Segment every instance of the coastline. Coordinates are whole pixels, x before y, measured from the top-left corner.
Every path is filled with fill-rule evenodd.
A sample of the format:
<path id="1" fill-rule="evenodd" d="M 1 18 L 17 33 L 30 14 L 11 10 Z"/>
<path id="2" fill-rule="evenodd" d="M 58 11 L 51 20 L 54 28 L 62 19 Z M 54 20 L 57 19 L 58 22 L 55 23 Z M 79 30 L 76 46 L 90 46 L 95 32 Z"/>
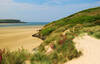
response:
<path id="1" fill-rule="evenodd" d="M 42 22 L 44 23 L 40 22 L 41 23 L 37 22 L 27 22 L 25 23 L 0 23 L 0 27 L 23 27 L 21 26 L 25 27 L 28 26 L 26 27 L 31 26 L 43 26 L 49 22 Z"/>
<path id="2" fill-rule="evenodd" d="M 11 24 L 21 24 L 19 23 L 0 23 L 0 25 L 4 25 Z M 23 23 L 27 23 L 25 22 L 20 22 Z"/>
<path id="3" fill-rule="evenodd" d="M 10 50 L 11 51 L 15 51 L 19 49 L 20 48 L 27 49 L 30 53 L 33 49 L 34 48 L 40 45 L 43 41 L 41 39 L 34 37 L 31 36 L 39 31 L 37 30 L 39 30 L 44 26 L 16 26 L 18 27 L 15 26 L 13 27 L 0 27 L 0 49 L 1 49 L 5 48 Z"/>

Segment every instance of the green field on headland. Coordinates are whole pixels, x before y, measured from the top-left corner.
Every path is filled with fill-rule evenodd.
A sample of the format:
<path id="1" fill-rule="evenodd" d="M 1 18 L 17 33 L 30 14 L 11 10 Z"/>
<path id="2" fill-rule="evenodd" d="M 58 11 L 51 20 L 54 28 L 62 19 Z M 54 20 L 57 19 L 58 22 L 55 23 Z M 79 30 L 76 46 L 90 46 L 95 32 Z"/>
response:
<path id="1" fill-rule="evenodd" d="M 82 34 L 86 33 L 92 37 L 94 37 L 98 39 L 100 39 L 100 7 L 95 7 L 97 8 L 93 8 L 85 10 L 79 12 L 69 16 L 56 21 L 54 21 L 46 25 L 37 33 L 31 36 L 36 37 L 37 37 L 45 41 L 38 47 L 34 49 L 33 50 L 34 53 L 32 54 L 33 53 L 28 53 L 28 52 L 24 50 L 14 51 L 16 52 L 11 52 L 7 51 L 2 54 L 3 55 L 3 59 L 1 60 L 3 60 L 1 64 L 21 64 L 25 63 L 26 60 L 30 61 L 30 64 L 64 64 L 64 63 L 69 61 L 75 58 L 77 58 L 81 56 L 82 55 L 82 51 L 78 51 L 75 46 L 75 42 L 72 40 L 76 37 L 80 36 L 80 34 Z"/>
<path id="2" fill-rule="evenodd" d="M 24 23 L 20 21 L 21 20 L 13 19 L 0 19 L 0 23 Z"/>

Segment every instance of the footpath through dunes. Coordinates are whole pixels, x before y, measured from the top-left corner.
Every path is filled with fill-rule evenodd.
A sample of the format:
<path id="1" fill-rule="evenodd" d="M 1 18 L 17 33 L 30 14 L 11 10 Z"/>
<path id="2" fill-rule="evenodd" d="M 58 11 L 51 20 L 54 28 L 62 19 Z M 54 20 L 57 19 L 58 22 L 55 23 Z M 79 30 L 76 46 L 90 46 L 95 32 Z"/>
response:
<path id="1" fill-rule="evenodd" d="M 83 55 L 78 58 L 72 60 L 64 64 L 100 64 L 100 40 L 98 39 L 96 39 L 87 35 L 86 35 L 81 38 L 76 38 L 75 37 L 74 42 L 76 42 L 76 47 L 77 49 L 82 51 Z"/>
<path id="2" fill-rule="evenodd" d="M 33 48 L 34 48 L 41 44 L 42 40 L 39 39 L 35 37 L 32 37 L 32 34 L 37 33 L 40 28 L 41 30 L 42 26 L 25 26 L 23 27 L 6 27 L 0 28 L 0 49 L 6 48 L 12 50 L 10 51 L 14 51 L 18 49 L 18 48 L 22 48 L 26 49 L 31 52 Z"/>

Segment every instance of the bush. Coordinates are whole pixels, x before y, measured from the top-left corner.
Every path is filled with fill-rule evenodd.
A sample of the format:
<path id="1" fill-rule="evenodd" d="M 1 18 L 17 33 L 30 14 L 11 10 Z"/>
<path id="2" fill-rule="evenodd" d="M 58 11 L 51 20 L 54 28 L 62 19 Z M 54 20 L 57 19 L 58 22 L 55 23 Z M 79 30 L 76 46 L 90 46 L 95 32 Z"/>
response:
<path id="1" fill-rule="evenodd" d="M 2 62 L 1 64 L 23 64 L 26 59 L 28 59 L 28 58 L 30 54 L 29 53 L 28 54 L 26 50 L 22 49 L 23 50 L 13 51 L 15 52 L 5 51 L 5 53 L 3 53 Z"/>
<path id="2" fill-rule="evenodd" d="M 48 35 L 55 30 L 55 27 L 48 27 L 50 28 L 43 29 L 41 32 L 42 36 L 44 36 Z"/>
<path id="3" fill-rule="evenodd" d="M 100 32 L 96 32 L 92 35 L 95 37 L 99 39 L 100 39 Z"/>
<path id="4" fill-rule="evenodd" d="M 68 23 L 77 24 L 81 24 L 85 23 L 92 22 L 98 19 L 98 16 L 90 16 L 84 15 L 82 16 L 74 17 L 68 21 Z"/>
<path id="5" fill-rule="evenodd" d="M 44 44 L 48 44 L 51 43 L 51 42 L 56 40 L 56 41 L 60 39 L 60 35 L 59 37 L 60 33 L 52 33 L 52 34 L 48 36 L 44 42 L 46 43 Z"/>
<path id="6" fill-rule="evenodd" d="M 62 54 L 64 57 L 69 59 L 70 60 L 73 58 L 79 57 L 80 55 L 80 54 L 75 47 L 73 42 L 70 40 L 66 40 L 64 44 L 60 47 L 57 49 L 58 53 L 62 53 Z"/>
<path id="7" fill-rule="evenodd" d="M 51 60 L 47 57 L 49 56 L 47 56 L 43 53 L 41 52 L 39 52 L 35 54 L 31 57 L 31 63 L 34 64 L 51 64 Z"/>

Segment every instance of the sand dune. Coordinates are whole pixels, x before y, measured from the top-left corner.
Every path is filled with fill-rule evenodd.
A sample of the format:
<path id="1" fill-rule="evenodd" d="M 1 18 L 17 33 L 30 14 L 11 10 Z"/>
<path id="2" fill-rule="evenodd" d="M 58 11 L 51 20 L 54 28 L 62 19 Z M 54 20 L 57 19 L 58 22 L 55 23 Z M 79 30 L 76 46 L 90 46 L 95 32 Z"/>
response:
<path id="1" fill-rule="evenodd" d="M 82 51 L 83 55 L 80 57 L 76 59 L 74 59 L 70 61 L 67 63 L 64 64 L 100 64 L 100 40 L 94 38 L 87 35 L 86 35 L 82 38 L 76 38 L 73 40 L 77 43 L 76 44 L 77 49 Z"/>
<path id="2" fill-rule="evenodd" d="M 38 46 L 39 45 L 41 45 L 39 44 L 43 41 L 37 38 L 33 37 L 32 38 L 32 34 L 37 33 L 39 29 L 41 29 L 42 26 L 33 26 L 35 27 L 30 26 L 24 27 L 26 26 L 23 27 L 6 27 L 0 28 L 0 49 L 6 48 L 11 50 L 14 51 L 12 50 L 17 50 L 19 48 L 23 47 L 23 48 L 28 50 L 31 51 L 32 51 L 32 49 Z"/>

